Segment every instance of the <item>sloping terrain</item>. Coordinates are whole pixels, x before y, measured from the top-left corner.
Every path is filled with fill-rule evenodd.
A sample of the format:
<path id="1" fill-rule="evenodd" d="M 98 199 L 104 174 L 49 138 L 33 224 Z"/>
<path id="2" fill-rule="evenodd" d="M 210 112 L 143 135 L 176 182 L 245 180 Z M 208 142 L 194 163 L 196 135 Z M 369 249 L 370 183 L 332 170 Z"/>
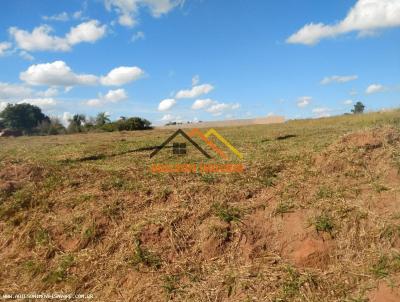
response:
<path id="1" fill-rule="evenodd" d="M 381 301 L 400 301 L 400 111 L 315 120 L 293 121 L 286 124 L 223 128 L 217 130 L 243 153 L 246 170 L 243 174 L 151 174 L 149 167 L 153 161 L 162 162 L 174 160 L 167 149 L 155 160 L 148 158 L 153 146 L 159 145 L 173 132 L 165 130 L 7 139 L 0 139 L 0 293 L 68 293 L 93 294 L 95 301 Z M 191 161 L 202 161 L 201 155 L 193 154 Z"/>

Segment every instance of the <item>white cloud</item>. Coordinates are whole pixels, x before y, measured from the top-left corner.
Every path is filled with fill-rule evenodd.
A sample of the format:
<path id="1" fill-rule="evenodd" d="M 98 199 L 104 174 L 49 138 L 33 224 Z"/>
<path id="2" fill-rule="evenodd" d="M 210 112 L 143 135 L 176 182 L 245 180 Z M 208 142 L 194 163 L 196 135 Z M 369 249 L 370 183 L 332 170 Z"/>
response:
<path id="1" fill-rule="evenodd" d="M 235 110 L 239 108 L 240 108 L 240 104 L 236 103 L 232 104 L 226 103 L 213 102 L 215 103 L 208 108 L 207 107 L 206 111 L 216 116 L 223 114 L 226 111 Z"/>
<path id="2" fill-rule="evenodd" d="M 73 115 L 69 112 L 64 112 L 63 115 L 57 117 L 61 120 L 61 121 L 64 126 L 67 126 L 69 124 L 69 120 L 72 119 Z"/>
<path id="3" fill-rule="evenodd" d="M 131 41 L 133 42 L 137 42 L 136 41 L 145 39 L 145 33 L 141 31 L 140 31 L 136 32 L 136 33 L 132 35 Z"/>
<path id="4" fill-rule="evenodd" d="M 61 61 L 54 61 L 56 62 L 40 64 L 32 65 L 25 71 L 20 73 L 20 79 L 31 85 L 38 85 L 61 86 L 66 86 L 64 87 L 79 85 L 92 85 L 96 84 L 98 80 L 96 76 L 88 74 L 75 74 L 71 69 L 65 62 Z"/>
<path id="5" fill-rule="evenodd" d="M 51 87 L 44 91 L 41 91 L 37 92 L 37 96 L 42 97 L 49 98 L 57 96 L 59 94 L 58 90 L 54 87 Z"/>
<path id="6" fill-rule="evenodd" d="M 311 110 L 313 111 L 311 112 L 319 114 L 326 112 L 331 110 L 328 108 L 315 108 Z"/>
<path id="7" fill-rule="evenodd" d="M 57 102 L 55 99 L 51 98 L 31 98 L 33 99 L 27 98 L 29 99 L 25 99 L 17 103 L 19 103 L 19 104 L 23 103 L 27 103 L 40 107 L 45 107 L 54 106 L 58 103 Z"/>
<path id="8" fill-rule="evenodd" d="M 176 104 L 176 100 L 174 99 L 164 99 L 159 103 L 158 110 L 161 111 L 166 111 L 172 108 Z"/>
<path id="9" fill-rule="evenodd" d="M 352 105 L 353 104 L 353 100 L 349 99 L 347 101 L 346 99 L 343 103 L 343 104 L 348 105 Z"/>
<path id="10" fill-rule="evenodd" d="M 31 88 L 24 85 L 18 84 L 13 84 L 0 82 L 0 99 L 13 99 L 24 98 L 28 97 L 32 95 L 33 91 Z"/>
<path id="11" fill-rule="evenodd" d="M 191 108 L 194 110 L 204 109 L 205 108 L 210 106 L 214 103 L 216 103 L 211 99 L 198 99 L 193 103 Z"/>
<path id="12" fill-rule="evenodd" d="M 11 48 L 12 44 L 8 42 L 0 42 L 0 56 L 1 56 L 5 54 L 7 50 Z"/>
<path id="13" fill-rule="evenodd" d="M 81 11 L 77 11 L 73 13 L 72 16 L 74 19 L 82 19 L 82 16 L 83 12 Z"/>
<path id="14" fill-rule="evenodd" d="M 4 101 L 0 102 L 0 112 L 3 111 L 6 107 L 8 103 L 6 102 L 2 102 Z"/>
<path id="15" fill-rule="evenodd" d="M 104 100 L 115 103 L 128 98 L 128 97 L 124 89 L 117 89 L 115 90 L 109 90 L 107 94 L 104 96 Z"/>
<path id="16" fill-rule="evenodd" d="M 84 42 L 93 43 L 104 36 L 106 32 L 106 25 L 101 25 L 99 21 L 95 20 L 91 20 L 86 22 L 82 23 L 75 27 L 72 27 L 66 37 L 67 40 L 70 45 L 73 45 Z"/>
<path id="17" fill-rule="evenodd" d="M 329 112 L 333 111 L 329 108 L 325 108 L 321 107 L 322 108 L 316 108 L 312 109 L 312 111 L 316 116 L 317 117 L 329 117 L 330 115 L 331 114 Z"/>
<path id="18" fill-rule="evenodd" d="M 89 74 L 75 74 L 72 70 L 65 62 L 61 61 L 53 61 L 55 62 L 32 65 L 25 71 L 20 73 L 20 79 L 31 85 L 63 86 L 69 88 L 78 85 L 95 85 L 100 83 L 106 86 L 119 86 L 135 80 L 141 77 L 144 73 L 139 67 L 119 67 L 112 70 L 105 76 L 99 78 L 95 75 Z"/>
<path id="19" fill-rule="evenodd" d="M 50 16 L 43 16 L 42 19 L 48 21 L 59 21 L 64 22 L 69 20 L 69 16 L 68 13 L 64 12 Z"/>
<path id="20" fill-rule="evenodd" d="M 195 98 L 200 96 L 201 95 L 206 94 L 212 91 L 214 88 L 212 85 L 208 84 L 201 84 L 203 85 L 193 86 L 191 89 L 187 90 L 179 90 L 175 97 L 178 99 L 191 98 Z"/>
<path id="21" fill-rule="evenodd" d="M 135 81 L 144 75 L 144 71 L 138 67 L 129 67 L 124 66 L 113 69 L 105 76 L 101 77 L 100 81 L 103 85 L 112 86 L 120 86 L 129 82 Z"/>
<path id="22" fill-rule="evenodd" d="M 93 107 L 103 106 L 102 105 L 104 104 L 102 100 L 98 99 L 91 99 L 87 101 L 86 100 L 86 105 Z"/>
<path id="23" fill-rule="evenodd" d="M 137 18 L 139 11 L 141 7 L 145 7 L 149 10 L 153 17 L 159 17 L 164 14 L 166 14 L 176 7 L 183 4 L 185 0 L 105 0 L 104 2 L 106 7 L 108 11 L 114 10 L 119 16 L 118 22 L 123 26 L 132 27 L 137 24 Z"/>
<path id="24" fill-rule="evenodd" d="M 331 25 L 327 25 L 323 23 L 311 23 L 306 25 L 287 39 L 287 43 L 295 43 L 309 45 L 317 44 L 322 39 L 335 37 L 339 35 L 355 31 L 359 32 L 361 36 L 375 31 L 380 29 L 392 27 L 400 26 L 400 1 L 396 0 L 358 0 L 354 7 L 352 7 L 345 18 L 336 24 Z"/>
<path id="25" fill-rule="evenodd" d="M 161 119 L 161 121 L 163 121 L 167 122 L 172 121 L 177 119 L 178 118 L 171 114 L 165 114 Z"/>
<path id="26" fill-rule="evenodd" d="M 195 75 L 194 77 L 193 75 L 192 82 L 192 86 L 195 86 L 199 84 L 200 80 L 200 79 L 199 75 Z"/>
<path id="27" fill-rule="evenodd" d="M 334 82 L 339 83 L 344 83 L 356 80 L 358 77 L 357 75 L 341 76 L 333 75 L 335 76 L 326 77 L 323 79 L 322 79 L 320 83 L 323 85 L 329 84 Z"/>
<path id="28" fill-rule="evenodd" d="M 23 50 L 22 49 L 19 53 L 19 56 L 26 60 L 30 61 L 34 60 L 34 57 L 29 53 Z"/>
<path id="29" fill-rule="evenodd" d="M 12 36 L 19 48 L 29 51 L 49 50 L 58 51 L 66 51 L 70 50 L 70 46 L 65 38 L 55 37 L 57 36 L 51 36 L 52 28 L 46 25 L 41 25 L 41 26 L 34 28 L 31 33 L 27 31 L 19 29 L 16 27 L 11 27 L 9 30 L 10 35 Z"/>
<path id="30" fill-rule="evenodd" d="M 302 96 L 304 97 L 300 97 L 297 102 L 297 106 L 301 108 L 303 108 L 307 106 L 311 103 L 312 99 L 312 97 L 308 96 Z"/>
<path id="31" fill-rule="evenodd" d="M 383 85 L 379 84 L 371 84 L 371 85 L 367 87 L 366 92 L 367 94 L 371 94 L 381 92 L 385 90 L 385 87 Z"/>
<path id="32" fill-rule="evenodd" d="M 53 29 L 47 25 L 42 25 L 33 29 L 31 32 L 14 27 L 9 28 L 9 33 L 15 41 L 19 48 L 28 51 L 43 51 L 47 50 L 52 51 L 69 51 L 73 45 L 84 42 L 92 43 L 103 37 L 106 33 L 106 25 L 101 25 L 99 21 L 95 20 L 89 20 L 91 21 L 84 22 L 74 27 L 72 27 L 65 37 L 52 36 Z"/>
<path id="33" fill-rule="evenodd" d="M 92 99 L 86 101 L 86 105 L 94 107 L 101 106 L 102 106 L 108 103 L 115 103 L 119 102 L 128 98 L 128 96 L 125 90 L 123 89 L 118 89 L 114 90 L 109 90 L 105 95 L 99 94 L 98 98 Z"/>

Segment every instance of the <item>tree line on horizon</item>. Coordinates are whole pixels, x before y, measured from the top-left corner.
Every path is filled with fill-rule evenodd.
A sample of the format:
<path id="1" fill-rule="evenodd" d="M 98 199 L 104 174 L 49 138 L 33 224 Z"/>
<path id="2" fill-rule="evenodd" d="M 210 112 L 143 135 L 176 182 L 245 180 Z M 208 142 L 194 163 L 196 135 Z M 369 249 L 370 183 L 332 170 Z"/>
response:
<path id="1" fill-rule="evenodd" d="M 141 117 L 122 117 L 118 120 L 112 121 L 107 113 L 103 112 L 98 113 L 96 117 L 88 117 L 83 114 L 74 114 L 68 121 L 68 126 L 66 127 L 62 124 L 59 118 L 55 117 L 50 117 L 44 114 L 39 107 L 26 103 L 19 104 L 8 104 L 4 110 L 0 112 L 0 130 L 7 129 L 18 131 L 25 135 L 46 135 L 69 134 L 75 133 L 98 132 L 129 131 L 152 129 L 151 122 Z M 365 111 L 365 106 L 362 102 L 357 102 L 351 112 L 354 114 L 361 114 Z"/>
<path id="2" fill-rule="evenodd" d="M 20 132 L 25 135 L 51 135 L 96 132 L 130 131 L 151 129 L 151 122 L 141 117 L 122 117 L 115 121 L 111 121 L 110 117 L 107 113 L 103 112 L 98 113 L 96 117 L 88 117 L 83 114 L 74 114 L 68 121 L 66 128 L 57 117 L 50 117 L 44 114 L 39 107 L 26 103 L 20 104 L 8 104 L 3 111 L 0 112 L 0 130 L 7 129 Z"/>

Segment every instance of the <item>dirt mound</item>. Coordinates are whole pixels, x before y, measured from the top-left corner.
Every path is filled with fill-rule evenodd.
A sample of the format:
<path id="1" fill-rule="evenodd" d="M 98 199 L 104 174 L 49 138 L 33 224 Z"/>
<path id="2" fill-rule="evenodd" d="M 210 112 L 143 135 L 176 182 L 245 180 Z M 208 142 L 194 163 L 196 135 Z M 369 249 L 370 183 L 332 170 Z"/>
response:
<path id="1" fill-rule="evenodd" d="M 370 292 L 368 296 L 370 302 L 396 302 L 400 301 L 400 291 L 398 285 L 394 287 L 389 287 L 386 283 L 382 282 L 378 285 L 378 288 Z"/>
<path id="2" fill-rule="evenodd" d="M 375 170 L 383 169 L 379 164 L 388 164 L 391 160 L 391 149 L 400 146 L 400 133 L 397 129 L 388 127 L 376 128 L 371 130 L 356 132 L 343 136 L 340 140 L 329 147 L 320 155 L 315 158 L 315 163 L 321 172 L 326 173 L 344 173 L 343 176 L 350 175 L 357 175 L 362 171 L 369 170 L 370 166 Z"/>
<path id="3" fill-rule="evenodd" d="M 204 259 L 210 259 L 222 255 L 230 240 L 232 235 L 231 228 L 230 224 L 226 222 L 220 220 L 216 218 L 212 218 L 205 220 L 199 228 L 199 247 L 201 254 Z"/>

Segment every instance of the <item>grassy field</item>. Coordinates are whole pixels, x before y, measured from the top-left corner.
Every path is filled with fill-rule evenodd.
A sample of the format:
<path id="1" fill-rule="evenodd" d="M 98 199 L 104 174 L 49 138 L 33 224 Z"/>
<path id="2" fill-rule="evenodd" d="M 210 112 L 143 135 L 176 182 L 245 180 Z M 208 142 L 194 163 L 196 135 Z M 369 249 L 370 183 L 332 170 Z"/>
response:
<path id="1" fill-rule="evenodd" d="M 93 294 L 93 301 L 257 301 L 400 301 L 400 142 L 400 111 L 310 120 L 291 121 L 284 124 L 221 128 L 217 130 L 243 154 L 244 174 L 152 174 L 149 168 L 152 163 L 203 162 L 205 157 L 189 146 L 189 156 L 176 158 L 168 148 L 150 160 L 151 148 L 160 144 L 173 132 L 168 130 L 70 135 L 45 137 L 0 138 L 0 293 L 66 293 Z M 231 162 L 240 162 L 232 156 Z"/>

